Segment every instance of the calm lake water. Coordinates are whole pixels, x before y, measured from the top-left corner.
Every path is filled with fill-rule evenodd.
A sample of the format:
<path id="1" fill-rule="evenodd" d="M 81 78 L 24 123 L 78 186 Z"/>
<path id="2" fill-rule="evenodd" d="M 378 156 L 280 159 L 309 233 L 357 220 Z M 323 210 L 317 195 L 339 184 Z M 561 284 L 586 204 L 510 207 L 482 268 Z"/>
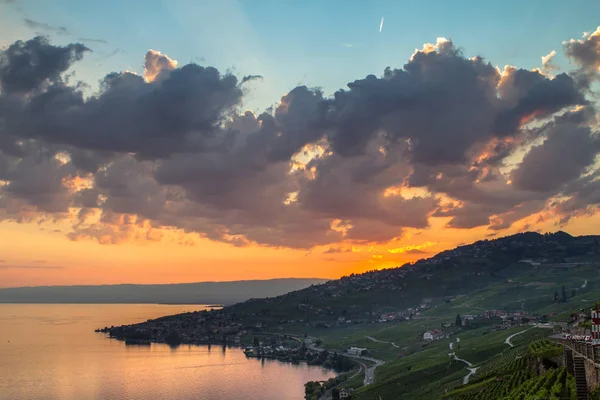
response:
<path id="1" fill-rule="evenodd" d="M 27 304 L 0 304 L 0 400 L 38 399 L 59 400 L 83 400 L 87 399 L 118 400 L 200 399 L 205 400 L 227 399 L 262 400 L 303 399 L 305 382 L 312 380 L 325 380 L 335 374 L 319 367 L 247 359 L 239 348 L 224 349 L 220 346 L 193 346 L 183 345 L 173 349 L 166 345 L 156 344 L 149 346 L 126 346 L 123 342 L 107 339 L 104 334 L 93 332 L 99 327 L 132 323 L 175 313 L 205 309 L 201 306 L 137 304 L 133 305 Z"/>

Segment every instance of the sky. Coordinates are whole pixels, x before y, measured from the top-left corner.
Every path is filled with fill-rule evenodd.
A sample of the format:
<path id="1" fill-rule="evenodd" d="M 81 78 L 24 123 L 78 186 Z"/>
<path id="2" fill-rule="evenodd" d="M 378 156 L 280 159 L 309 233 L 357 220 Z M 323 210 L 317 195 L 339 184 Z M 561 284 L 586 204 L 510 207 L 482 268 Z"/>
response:
<path id="1" fill-rule="evenodd" d="M 164 283 L 293 277 L 335 278 L 351 273 L 402 265 L 458 245 L 529 230 L 542 232 L 564 230 L 575 235 L 598 233 L 600 195 L 597 102 L 600 73 L 600 10 L 594 1 L 505 1 L 501 3 L 466 1 L 393 2 L 389 1 L 187 1 L 105 2 L 0 0 L 0 287 L 65 284 Z"/>

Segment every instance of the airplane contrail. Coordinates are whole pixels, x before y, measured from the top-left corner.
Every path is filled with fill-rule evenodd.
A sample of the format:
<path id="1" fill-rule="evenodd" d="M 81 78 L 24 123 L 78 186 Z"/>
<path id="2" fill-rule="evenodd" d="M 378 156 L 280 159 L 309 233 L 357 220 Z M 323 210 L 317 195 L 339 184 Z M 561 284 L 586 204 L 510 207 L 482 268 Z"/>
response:
<path id="1" fill-rule="evenodd" d="M 384 23 L 384 17 L 382 17 L 380 24 L 379 30 L 380 34 L 382 32 L 382 28 Z"/>

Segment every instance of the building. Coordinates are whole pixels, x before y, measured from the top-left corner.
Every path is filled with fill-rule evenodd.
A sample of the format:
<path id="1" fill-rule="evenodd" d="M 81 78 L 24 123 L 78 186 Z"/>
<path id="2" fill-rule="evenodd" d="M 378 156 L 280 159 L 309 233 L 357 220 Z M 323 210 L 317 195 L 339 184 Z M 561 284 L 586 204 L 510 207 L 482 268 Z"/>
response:
<path id="1" fill-rule="evenodd" d="M 446 338 L 446 336 L 442 331 L 435 329 L 428 331 L 423 334 L 423 340 L 431 341 L 436 340 L 438 340 Z"/>
<path id="2" fill-rule="evenodd" d="M 341 390 L 340 388 L 339 397 L 341 399 L 346 399 L 350 397 L 353 391 L 353 389 L 349 389 L 343 388 Z"/>
<path id="3" fill-rule="evenodd" d="M 351 355 L 352 356 L 359 356 L 363 355 L 363 353 L 367 352 L 367 349 L 365 348 L 352 347 L 346 350 L 347 354 Z"/>

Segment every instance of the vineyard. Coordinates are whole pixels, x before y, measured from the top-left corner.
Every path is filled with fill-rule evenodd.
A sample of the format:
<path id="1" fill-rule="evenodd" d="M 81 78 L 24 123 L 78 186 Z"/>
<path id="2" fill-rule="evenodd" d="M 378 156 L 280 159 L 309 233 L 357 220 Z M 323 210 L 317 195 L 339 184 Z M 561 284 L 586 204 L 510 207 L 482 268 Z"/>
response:
<path id="1" fill-rule="evenodd" d="M 550 358 L 555 357 L 561 355 L 563 350 L 561 346 L 546 339 L 542 340 L 539 340 L 532 343 L 528 346 L 528 353 L 532 356 L 542 358 Z"/>
<path id="2" fill-rule="evenodd" d="M 554 367 L 539 375 L 534 374 L 534 365 L 542 360 L 548 360 L 561 354 L 562 347 L 546 339 L 541 339 L 528 344 L 526 352 L 524 348 L 507 352 L 500 357 L 492 360 L 481 367 L 476 379 L 471 384 L 457 388 L 443 396 L 445 399 L 460 400 L 487 399 L 524 400 L 535 399 L 575 399 L 575 382 L 573 376 L 569 375 L 564 367 Z"/>

